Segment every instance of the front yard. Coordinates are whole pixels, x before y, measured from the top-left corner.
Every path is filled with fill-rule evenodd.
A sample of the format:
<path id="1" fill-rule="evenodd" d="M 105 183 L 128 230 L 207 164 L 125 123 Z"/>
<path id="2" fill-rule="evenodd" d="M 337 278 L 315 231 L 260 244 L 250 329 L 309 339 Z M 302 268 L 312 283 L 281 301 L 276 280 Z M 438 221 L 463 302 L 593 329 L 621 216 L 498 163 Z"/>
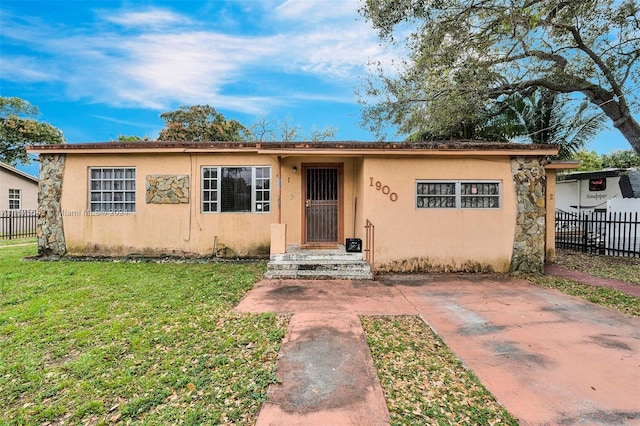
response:
<path id="1" fill-rule="evenodd" d="M 0 256 L 0 424 L 33 424 L 64 423 L 109 424 L 142 420 L 149 424 L 251 423 L 265 398 L 267 386 L 275 381 L 275 364 L 281 340 L 286 330 L 288 318 L 271 315 L 241 315 L 232 312 L 232 308 L 263 272 L 262 265 L 121 263 L 103 262 L 36 262 L 19 260 L 35 252 L 35 246 L 1 248 Z"/>
<path id="2" fill-rule="evenodd" d="M 263 274 L 264 264 L 119 262 L 41 262 L 21 260 L 35 253 L 35 245 L 0 246 L 0 424 L 253 424 L 269 384 L 276 382 L 276 363 L 278 351 L 287 327 L 288 316 L 236 314 L 231 309 Z M 394 424 L 517 424 L 434 333 L 417 317 L 362 317 L 362 321 Z M 640 315 L 640 299 L 548 277 L 531 277 L 532 281 L 566 291 L 631 314 Z M 637 259 L 617 260 L 561 252 L 563 261 L 570 267 L 587 268 L 614 278 L 640 283 L 640 266 Z"/>
<path id="3" fill-rule="evenodd" d="M 0 248 L 0 407 L 0 424 L 253 424 L 269 384 L 274 383 L 277 355 L 289 318 L 272 315 L 243 315 L 232 312 L 232 308 L 262 275 L 264 264 L 238 264 L 123 262 L 49 262 L 21 261 L 24 256 L 35 254 L 35 245 Z M 368 341 L 386 393 L 393 424 L 447 424 L 463 422 L 470 424 L 515 424 L 515 420 L 506 412 L 429 328 L 416 317 L 363 318 Z"/>

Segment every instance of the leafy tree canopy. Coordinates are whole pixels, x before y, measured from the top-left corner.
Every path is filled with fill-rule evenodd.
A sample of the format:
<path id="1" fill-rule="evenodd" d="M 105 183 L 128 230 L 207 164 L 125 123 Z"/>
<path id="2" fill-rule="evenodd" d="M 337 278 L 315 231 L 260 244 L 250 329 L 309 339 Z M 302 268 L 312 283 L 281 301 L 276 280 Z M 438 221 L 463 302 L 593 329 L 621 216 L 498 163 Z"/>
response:
<path id="1" fill-rule="evenodd" d="M 603 154 L 602 159 L 603 167 L 608 168 L 635 168 L 640 167 L 640 157 L 635 151 L 631 150 L 618 150 L 608 154 Z"/>
<path id="2" fill-rule="evenodd" d="M 212 107 L 208 105 L 197 105 L 193 106 L 182 106 L 177 110 L 163 113 L 159 116 L 165 121 L 165 128 L 161 130 L 157 140 L 164 141 L 239 141 L 246 140 L 248 131 L 241 123 L 233 119 L 227 120 L 223 114 L 219 113 Z"/>
<path id="3" fill-rule="evenodd" d="M 47 123 L 37 121 L 38 108 L 27 101 L 16 97 L 0 97 L 0 161 L 14 166 L 19 163 L 24 164 L 31 163 L 25 147 L 31 145 L 64 143 L 65 140 L 61 131 Z"/>
<path id="4" fill-rule="evenodd" d="M 152 140 L 147 136 L 142 137 L 135 135 L 127 135 L 119 134 L 116 140 L 110 140 L 110 142 L 144 142 Z"/>
<path id="5" fill-rule="evenodd" d="M 488 113 L 495 103 L 517 93 L 525 97 L 542 88 L 555 93 L 579 93 L 604 113 L 629 142 L 636 152 L 640 152 L 640 125 L 632 115 L 638 111 L 638 95 L 640 48 L 640 5 L 634 0 L 491 0 L 470 2 L 459 0 L 365 0 L 361 13 L 372 22 L 384 42 L 403 43 L 409 54 L 399 69 L 391 72 L 380 66 L 377 79 L 370 79 L 366 92 L 367 98 L 373 96 L 377 101 L 364 109 L 364 119 L 375 132 L 388 122 L 397 124 L 401 133 L 426 132 L 436 134 L 447 133 L 465 123 Z"/>
<path id="6" fill-rule="evenodd" d="M 600 170 L 606 168 L 636 168 L 640 167 L 640 157 L 632 150 L 617 150 L 607 154 L 600 155 L 593 151 L 582 150 L 575 153 L 572 157 L 573 160 L 581 161 L 581 166 L 576 170 L 583 171 Z"/>

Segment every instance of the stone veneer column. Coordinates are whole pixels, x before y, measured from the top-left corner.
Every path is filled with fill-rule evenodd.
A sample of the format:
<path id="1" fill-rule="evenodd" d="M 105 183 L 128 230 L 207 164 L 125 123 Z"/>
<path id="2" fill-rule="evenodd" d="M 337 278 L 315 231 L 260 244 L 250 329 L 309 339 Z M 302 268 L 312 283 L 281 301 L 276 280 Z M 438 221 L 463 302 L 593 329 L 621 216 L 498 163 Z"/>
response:
<path id="1" fill-rule="evenodd" d="M 65 161 L 65 154 L 40 154 L 40 168 L 38 202 L 38 218 L 37 222 L 38 252 L 40 256 L 63 256 L 66 252 L 66 247 L 64 235 L 63 218 L 60 201 L 61 200 Z"/>
<path id="2" fill-rule="evenodd" d="M 514 157 L 511 161 L 512 172 L 515 186 L 517 209 L 516 225 L 512 258 L 510 270 L 514 272 L 543 272 L 544 267 L 545 249 L 546 204 L 545 200 L 546 178 L 543 163 L 543 157 Z"/>

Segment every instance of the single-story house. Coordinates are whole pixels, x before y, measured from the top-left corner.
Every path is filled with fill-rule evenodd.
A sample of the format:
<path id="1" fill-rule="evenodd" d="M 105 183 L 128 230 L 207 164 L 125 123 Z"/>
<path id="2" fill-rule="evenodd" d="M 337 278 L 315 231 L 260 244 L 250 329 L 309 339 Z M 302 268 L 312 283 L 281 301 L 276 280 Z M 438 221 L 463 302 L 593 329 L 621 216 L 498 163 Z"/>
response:
<path id="1" fill-rule="evenodd" d="M 594 171 L 572 172 L 558 176 L 557 187 L 556 208 L 561 211 L 573 213 L 597 211 L 607 211 L 607 201 L 622 198 L 640 198 L 640 170 L 632 168 L 610 168 Z"/>
<path id="2" fill-rule="evenodd" d="M 38 179 L 11 166 L 4 163 L 0 162 L 0 211 L 15 210 L 31 210 L 35 211 L 38 207 Z"/>
<path id="3" fill-rule="evenodd" d="M 347 238 L 367 239 L 366 224 L 375 226 L 374 256 L 378 272 L 441 268 L 448 270 L 541 271 L 545 257 L 554 255 L 554 226 L 545 226 L 553 221 L 556 170 L 564 166 L 549 164 L 548 157 L 558 153 L 554 146 L 450 141 L 422 143 L 323 142 L 319 143 L 162 142 L 61 144 L 31 147 L 29 151 L 40 155 L 41 171 L 39 250 L 42 255 L 213 255 L 222 252 L 235 257 L 266 256 L 284 252 L 292 245 L 311 249 L 343 244 Z"/>

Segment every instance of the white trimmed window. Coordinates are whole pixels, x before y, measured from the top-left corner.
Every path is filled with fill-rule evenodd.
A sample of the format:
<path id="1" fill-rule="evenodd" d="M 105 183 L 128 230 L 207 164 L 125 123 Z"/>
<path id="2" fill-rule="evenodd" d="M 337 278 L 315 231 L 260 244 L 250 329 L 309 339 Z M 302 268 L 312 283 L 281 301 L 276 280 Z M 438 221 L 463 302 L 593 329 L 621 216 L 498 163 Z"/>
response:
<path id="1" fill-rule="evenodd" d="M 202 167 L 202 212 L 208 213 L 231 212 L 242 212 L 267 213 L 271 211 L 271 167 L 243 166 L 241 167 Z"/>
<path id="2" fill-rule="evenodd" d="M 416 207 L 419 209 L 440 208 L 485 209 L 499 209 L 501 206 L 501 181 L 450 181 L 422 180 L 416 182 Z"/>
<path id="3" fill-rule="evenodd" d="M 9 189 L 9 210 L 20 210 L 21 208 L 21 190 L 19 189 Z"/>
<path id="4" fill-rule="evenodd" d="M 136 168 L 89 168 L 89 208 L 91 213 L 115 214 L 132 213 L 136 212 L 136 203 L 135 194 L 136 186 L 135 182 L 136 176 Z"/>

